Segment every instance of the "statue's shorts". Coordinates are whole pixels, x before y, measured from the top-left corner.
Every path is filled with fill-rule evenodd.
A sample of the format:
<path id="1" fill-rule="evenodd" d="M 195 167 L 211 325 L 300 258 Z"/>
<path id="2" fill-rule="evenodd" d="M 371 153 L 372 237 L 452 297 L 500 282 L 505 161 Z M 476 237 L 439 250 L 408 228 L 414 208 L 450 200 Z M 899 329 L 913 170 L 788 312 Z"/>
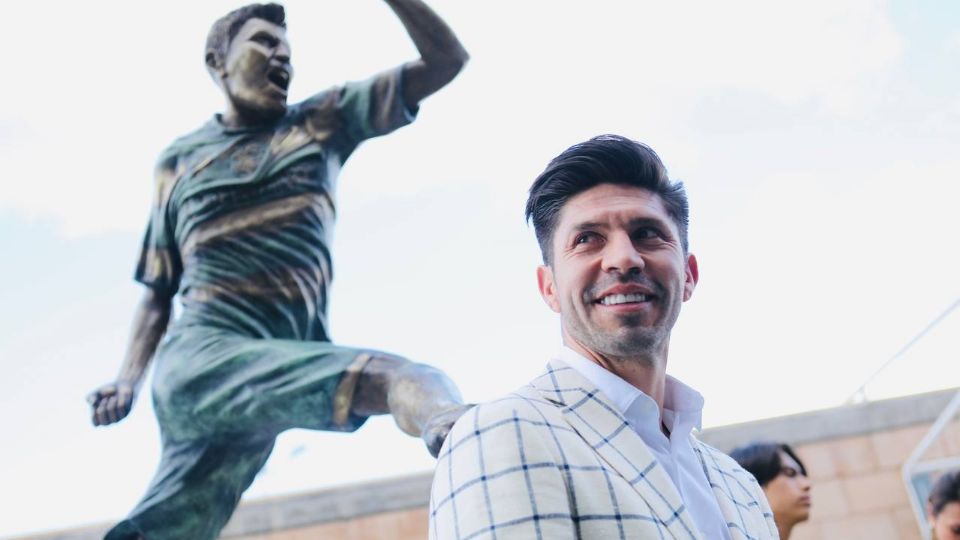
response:
<path id="1" fill-rule="evenodd" d="M 145 538 L 149 540 L 214 539 L 234 510 L 242 494 L 269 457 L 276 436 L 285 429 L 298 428 L 337 431 L 354 431 L 366 420 L 349 412 L 356 380 L 370 356 L 367 351 L 337 346 L 327 342 L 251 338 L 221 331 L 192 327 L 170 333 L 157 350 L 153 387 L 154 405 L 161 431 L 162 459 L 146 494 L 130 515 L 107 534 L 106 540 Z"/>

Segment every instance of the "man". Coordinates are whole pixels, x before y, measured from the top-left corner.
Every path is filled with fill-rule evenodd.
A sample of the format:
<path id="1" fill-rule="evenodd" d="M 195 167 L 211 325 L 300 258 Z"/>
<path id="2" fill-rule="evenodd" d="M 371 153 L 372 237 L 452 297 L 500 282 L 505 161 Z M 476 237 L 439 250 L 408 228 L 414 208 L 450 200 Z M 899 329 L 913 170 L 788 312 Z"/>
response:
<path id="1" fill-rule="evenodd" d="M 404 432 L 423 438 L 434 456 L 452 423 L 465 408 L 454 384 L 438 370 L 385 353 L 332 345 L 326 319 L 328 289 L 331 279 L 330 232 L 335 216 L 334 188 L 340 167 L 363 140 L 391 132 L 413 120 L 420 101 L 452 80 L 467 60 L 467 54 L 447 25 L 420 0 L 386 0 L 410 35 L 422 57 L 365 81 L 326 90 L 298 104 L 287 106 L 287 93 L 292 74 L 283 7 L 275 4 L 243 6 L 213 24 L 204 55 L 209 73 L 225 94 L 226 109 L 201 128 L 175 141 L 161 156 L 157 167 L 155 200 L 135 277 L 147 287 L 135 317 L 128 353 L 116 380 L 90 394 L 94 425 L 108 425 L 126 417 L 152 358 L 157 358 L 152 390 L 163 446 L 160 466 L 142 501 L 107 538 L 214 539 L 270 453 L 277 434 L 289 428 L 353 431 L 370 415 L 390 413 Z M 180 294 L 183 311 L 170 326 L 172 297 Z"/>
<path id="2" fill-rule="evenodd" d="M 703 399 L 698 393 L 666 374 L 670 334 L 683 302 L 691 297 L 698 279 L 697 262 L 687 245 L 688 206 L 683 184 L 670 182 L 658 156 L 648 146 L 608 134 L 571 147 L 554 159 L 532 185 L 525 213 L 533 222 L 545 264 L 536 270 L 540 292 L 547 305 L 560 315 L 564 347 L 539 378 L 503 399 L 480 405 L 459 419 L 440 452 L 431 496 L 430 531 L 432 539 L 506 539 L 777 538 L 771 512 L 756 481 L 728 457 L 693 438 L 691 430 L 699 427 Z"/>

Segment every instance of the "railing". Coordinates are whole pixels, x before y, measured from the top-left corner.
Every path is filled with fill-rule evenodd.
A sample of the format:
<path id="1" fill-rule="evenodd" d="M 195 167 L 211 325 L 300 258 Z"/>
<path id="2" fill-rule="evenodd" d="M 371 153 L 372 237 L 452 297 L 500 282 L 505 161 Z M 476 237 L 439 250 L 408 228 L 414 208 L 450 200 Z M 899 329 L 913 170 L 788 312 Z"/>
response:
<path id="1" fill-rule="evenodd" d="M 921 462 L 920 461 L 960 409 L 960 390 L 953 398 L 906 460 L 902 468 L 902 478 L 907 490 L 913 512 L 921 533 L 923 540 L 931 540 L 931 533 L 926 514 L 926 501 L 932 486 L 932 473 L 960 468 L 960 456 L 954 456 Z"/>

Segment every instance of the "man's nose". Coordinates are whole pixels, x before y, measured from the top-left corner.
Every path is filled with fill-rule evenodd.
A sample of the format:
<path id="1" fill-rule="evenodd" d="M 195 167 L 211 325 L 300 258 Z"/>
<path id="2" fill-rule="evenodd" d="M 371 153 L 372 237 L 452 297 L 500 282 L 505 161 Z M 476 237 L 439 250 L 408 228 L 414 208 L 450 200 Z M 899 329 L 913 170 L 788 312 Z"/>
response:
<path id="1" fill-rule="evenodd" d="M 602 264 L 603 271 L 618 271 L 625 273 L 643 269 L 645 264 L 642 255 L 637 249 L 629 235 L 623 234 L 610 235 L 604 248 Z"/>

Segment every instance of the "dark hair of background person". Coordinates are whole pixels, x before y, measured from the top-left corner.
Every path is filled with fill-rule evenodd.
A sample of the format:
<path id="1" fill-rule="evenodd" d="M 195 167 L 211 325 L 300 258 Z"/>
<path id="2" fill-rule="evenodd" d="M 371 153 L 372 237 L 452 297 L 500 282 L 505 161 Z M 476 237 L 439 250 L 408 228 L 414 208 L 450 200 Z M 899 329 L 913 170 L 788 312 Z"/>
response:
<path id="1" fill-rule="evenodd" d="M 262 19 L 285 28 L 285 11 L 282 5 L 271 3 L 269 4 L 250 4 L 239 8 L 228 13 L 213 23 L 207 37 L 205 52 L 213 50 L 215 65 L 220 65 L 226 56 L 230 42 L 247 20 L 254 18 Z"/>
<path id="2" fill-rule="evenodd" d="M 937 516 L 947 504 L 954 502 L 960 503 L 960 470 L 949 472 L 940 477 L 934 485 L 928 498 L 934 516 Z"/>
<path id="3" fill-rule="evenodd" d="M 755 477 L 761 486 L 765 486 L 780 474 L 783 466 L 780 455 L 780 451 L 791 457 L 800 466 L 800 473 L 807 477 L 807 472 L 802 462 L 788 445 L 783 443 L 763 442 L 755 442 L 735 448 L 729 455 Z"/>
<path id="4" fill-rule="evenodd" d="M 527 222 L 532 221 L 544 263 L 548 265 L 552 262 L 551 242 L 561 209 L 570 198 L 597 185 L 608 183 L 640 187 L 660 196 L 668 213 L 677 226 L 684 253 L 688 251 L 688 240 L 689 206 L 683 182 L 671 182 L 664 166 L 658 155 L 648 146 L 621 136 L 608 134 L 595 137 L 587 141 L 573 145 L 551 161 L 531 186 L 525 212 Z"/>

